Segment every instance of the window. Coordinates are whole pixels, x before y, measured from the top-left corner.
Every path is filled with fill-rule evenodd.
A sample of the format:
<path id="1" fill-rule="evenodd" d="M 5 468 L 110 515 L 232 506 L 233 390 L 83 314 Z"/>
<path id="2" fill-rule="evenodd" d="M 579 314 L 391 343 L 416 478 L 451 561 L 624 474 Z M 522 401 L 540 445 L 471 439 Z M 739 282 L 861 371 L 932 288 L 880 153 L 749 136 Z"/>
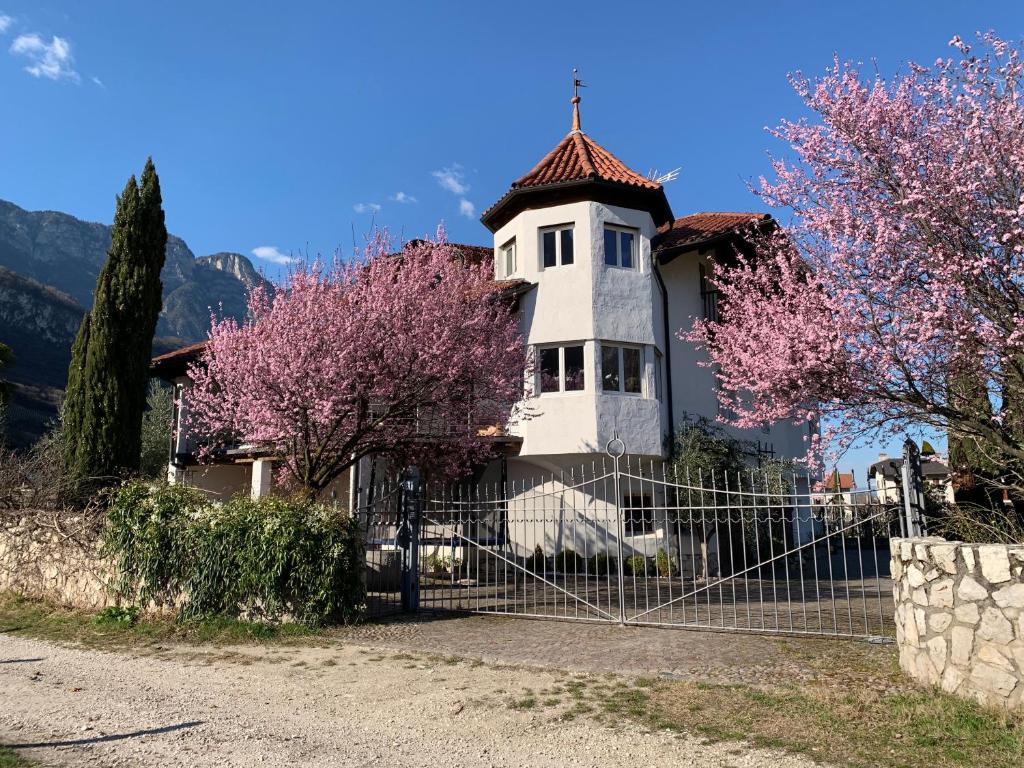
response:
<path id="1" fill-rule="evenodd" d="M 642 393 L 642 376 L 641 349 L 637 347 L 630 347 L 602 344 L 602 387 L 604 391 L 638 394 Z"/>
<path id="2" fill-rule="evenodd" d="M 654 361 L 655 393 L 656 399 L 660 401 L 663 399 L 663 355 L 659 350 L 655 349 Z"/>
<path id="3" fill-rule="evenodd" d="M 542 263 L 544 268 L 549 268 L 561 265 L 569 265 L 574 263 L 573 235 L 573 229 L 571 225 L 563 225 L 558 227 L 542 230 L 541 235 Z"/>
<path id="4" fill-rule="evenodd" d="M 707 320 L 714 322 L 719 321 L 718 304 L 718 291 L 714 288 L 713 284 L 709 282 L 705 266 L 699 263 L 699 276 L 701 297 L 702 301 L 703 317 Z"/>
<path id="5" fill-rule="evenodd" d="M 604 230 L 604 259 L 606 265 L 632 269 L 637 266 L 637 257 L 636 250 L 637 238 L 635 230 L 626 229 L 620 227 L 606 226 Z"/>
<path id="6" fill-rule="evenodd" d="M 581 344 L 561 347 L 548 347 L 539 349 L 540 388 L 541 393 L 583 391 L 585 386 L 584 348 Z"/>
<path id="7" fill-rule="evenodd" d="M 516 244 L 514 239 L 513 239 L 500 248 L 500 252 L 501 266 L 504 271 L 503 274 L 507 277 L 513 275 L 516 270 Z"/>

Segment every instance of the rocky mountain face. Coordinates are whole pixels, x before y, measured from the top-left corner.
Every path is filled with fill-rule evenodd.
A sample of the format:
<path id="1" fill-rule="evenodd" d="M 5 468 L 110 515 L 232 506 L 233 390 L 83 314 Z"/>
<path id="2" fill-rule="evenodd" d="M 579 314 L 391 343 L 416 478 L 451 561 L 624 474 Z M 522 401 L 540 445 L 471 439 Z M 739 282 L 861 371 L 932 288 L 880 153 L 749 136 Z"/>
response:
<path id="1" fill-rule="evenodd" d="M 97 276 L 104 263 L 111 239 L 110 226 L 83 221 L 67 214 L 52 211 L 30 212 L 0 199 L 0 340 L 12 347 L 17 360 L 4 376 L 14 383 L 8 420 L 9 439 L 16 444 L 27 444 L 41 434 L 47 421 L 55 417 L 70 358 L 70 350 L 86 307 L 90 306 Z M 248 292 L 255 286 L 268 284 L 243 254 L 223 252 L 197 258 L 180 237 L 169 236 L 162 275 L 163 305 L 154 346 L 161 351 L 203 339 L 209 327 L 211 310 L 219 316 L 244 317 Z"/>

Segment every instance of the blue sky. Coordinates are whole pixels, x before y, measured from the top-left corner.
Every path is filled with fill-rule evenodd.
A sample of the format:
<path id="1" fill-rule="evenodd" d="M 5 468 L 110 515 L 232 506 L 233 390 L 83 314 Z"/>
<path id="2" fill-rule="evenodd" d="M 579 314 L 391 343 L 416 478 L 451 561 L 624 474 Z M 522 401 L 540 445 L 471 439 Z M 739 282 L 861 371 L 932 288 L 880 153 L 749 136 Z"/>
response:
<path id="1" fill-rule="evenodd" d="M 374 220 L 407 237 L 421 236 L 443 220 L 453 240 L 486 244 L 489 235 L 476 218 L 568 131 L 571 69 L 578 66 L 583 80 L 583 128 L 637 171 L 683 169 L 667 191 L 676 216 L 699 210 L 759 209 L 745 182 L 767 170 L 766 151 L 784 151 L 763 129 L 801 111 L 785 77 L 789 71 L 821 72 L 837 54 L 892 73 L 908 60 L 928 62 L 948 53 L 947 40 L 992 28 L 1006 38 L 1024 38 L 1024 7 L 1020 2 L 868 1 L 852 4 L 796 2 L 664 3 L 341 3 L 199 2 L 147 3 L 0 1 L 0 197 L 30 209 L 57 209 L 98 222 L 112 219 L 115 195 L 152 153 L 161 177 L 169 229 L 186 240 L 197 255 L 223 250 L 254 254 L 329 253 L 361 241 Z M 860 481 L 870 450 L 853 460 Z M 274 261 L 253 259 L 273 276 Z"/>

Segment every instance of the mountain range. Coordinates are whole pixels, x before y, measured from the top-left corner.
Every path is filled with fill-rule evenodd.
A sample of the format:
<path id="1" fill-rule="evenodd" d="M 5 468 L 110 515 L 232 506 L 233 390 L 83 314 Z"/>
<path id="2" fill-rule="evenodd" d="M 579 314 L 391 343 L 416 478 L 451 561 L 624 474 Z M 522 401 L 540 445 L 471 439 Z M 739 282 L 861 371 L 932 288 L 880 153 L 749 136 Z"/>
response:
<path id="1" fill-rule="evenodd" d="M 2 372 L 11 389 L 7 423 L 9 441 L 16 446 L 29 444 L 45 432 L 47 423 L 56 417 L 70 361 L 70 350 L 85 310 L 91 306 L 96 279 L 106 259 L 111 240 L 110 227 L 53 211 L 28 211 L 0 199 L 0 341 L 13 348 L 15 364 Z M 163 303 L 153 347 L 158 352 L 203 339 L 209 329 L 211 309 L 221 316 L 245 316 L 248 292 L 257 285 L 270 286 L 245 255 L 225 251 L 197 258 L 181 238 L 169 235 L 162 274 Z"/>

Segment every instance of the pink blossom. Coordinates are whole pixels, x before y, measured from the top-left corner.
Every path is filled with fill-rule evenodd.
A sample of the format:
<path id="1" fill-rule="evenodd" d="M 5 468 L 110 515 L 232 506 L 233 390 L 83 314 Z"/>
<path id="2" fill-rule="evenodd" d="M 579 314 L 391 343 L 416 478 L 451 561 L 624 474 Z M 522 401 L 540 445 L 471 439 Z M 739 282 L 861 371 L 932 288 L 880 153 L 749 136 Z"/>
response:
<path id="1" fill-rule="evenodd" d="M 507 423 L 511 405 L 522 398 L 526 353 L 512 308 L 495 297 L 490 263 L 468 263 L 440 232 L 436 240 L 420 241 L 391 256 L 386 233 L 377 234 L 363 258 L 350 263 L 317 264 L 292 271 L 285 286 L 271 297 L 257 289 L 249 298 L 250 319 L 241 324 L 231 319 L 214 320 L 204 358 L 188 372 L 194 383 L 188 397 L 191 429 L 212 437 L 214 446 L 240 443 L 268 450 L 280 458 L 282 471 L 309 492 L 318 492 L 361 457 L 373 454 L 391 458 L 397 465 L 416 464 L 428 472 L 458 474 L 488 456 L 489 446 L 476 435 L 482 426 Z"/>
<path id="2" fill-rule="evenodd" d="M 851 65 L 836 61 L 820 80 L 792 77 L 793 85 L 817 120 L 786 121 L 769 133 L 791 145 L 793 158 L 773 160 L 774 179 L 761 179 L 756 191 L 768 205 L 792 212 L 791 225 L 756 239 L 758 258 L 719 266 L 713 279 L 721 293 L 721 322 L 701 321 L 680 336 L 706 348 L 719 380 L 721 401 L 735 413 L 734 424 L 747 428 L 778 419 L 819 419 L 830 426 L 824 437 L 835 451 L 866 435 L 889 436 L 920 424 L 990 441 L 1019 460 L 1024 458 L 1019 418 L 1003 418 L 1023 390 L 1024 314 L 1024 112 L 1020 50 L 987 33 L 980 38 L 989 53 L 978 57 L 956 36 L 950 43 L 962 58 L 941 60 L 931 68 L 915 65 L 892 81 L 863 76 Z"/>

